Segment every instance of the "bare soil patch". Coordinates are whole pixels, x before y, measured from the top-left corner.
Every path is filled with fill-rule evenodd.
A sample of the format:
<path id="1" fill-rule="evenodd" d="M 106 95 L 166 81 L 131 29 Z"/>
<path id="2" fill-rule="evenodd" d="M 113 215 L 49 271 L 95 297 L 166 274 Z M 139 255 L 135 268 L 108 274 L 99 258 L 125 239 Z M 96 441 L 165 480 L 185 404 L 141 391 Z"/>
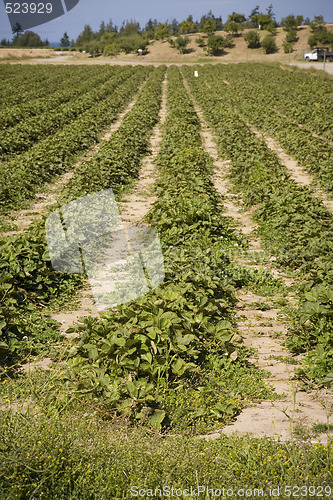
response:
<path id="1" fill-rule="evenodd" d="M 32 59 L 37 58 L 50 57 L 55 55 L 55 53 L 52 49 L 48 48 L 35 48 L 37 49 L 31 48 L 0 48 L 0 62 L 4 61 L 20 59 L 24 58 L 25 59 Z"/>
<path id="2" fill-rule="evenodd" d="M 155 166 L 155 161 L 160 149 L 162 137 L 162 129 L 167 113 L 167 81 L 165 77 L 162 86 L 162 92 L 161 107 L 159 113 L 159 119 L 153 130 L 152 136 L 150 142 L 150 147 L 151 153 L 143 159 L 142 165 L 140 172 L 139 178 L 134 188 L 119 205 L 123 221 L 127 223 L 135 223 L 141 220 L 148 212 L 156 199 L 152 191 L 156 179 Z"/>

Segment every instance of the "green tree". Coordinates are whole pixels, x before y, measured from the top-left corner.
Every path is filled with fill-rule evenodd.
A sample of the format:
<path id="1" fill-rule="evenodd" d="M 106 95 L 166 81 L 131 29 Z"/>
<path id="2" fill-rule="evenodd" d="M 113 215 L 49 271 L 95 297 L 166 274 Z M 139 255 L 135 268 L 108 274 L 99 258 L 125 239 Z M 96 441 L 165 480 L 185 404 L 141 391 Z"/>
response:
<path id="1" fill-rule="evenodd" d="M 216 28 L 216 21 L 213 19 L 207 19 L 204 24 L 203 28 L 203 32 L 207 34 L 207 35 L 211 35 L 215 32 Z"/>
<path id="2" fill-rule="evenodd" d="M 118 51 L 122 51 L 127 54 L 132 53 L 137 53 L 140 48 L 143 52 L 146 49 L 148 42 L 146 38 L 139 34 L 132 33 L 134 34 L 117 38 L 116 41 L 118 47 Z"/>
<path id="3" fill-rule="evenodd" d="M 227 34 L 224 38 L 224 48 L 233 48 L 235 45 L 233 38 L 234 37 L 230 34 Z"/>
<path id="4" fill-rule="evenodd" d="M 100 28 L 98 33 L 99 37 L 101 37 L 105 34 L 106 30 L 105 22 L 103 20 L 100 25 Z"/>
<path id="5" fill-rule="evenodd" d="M 154 21 L 151 19 L 149 19 L 145 27 L 144 32 L 146 35 L 148 39 L 154 39 L 155 32 L 158 25 L 158 23 L 156 19 Z"/>
<path id="6" fill-rule="evenodd" d="M 173 18 L 170 25 L 171 29 L 173 35 L 177 35 L 178 34 L 179 24 L 177 20 L 177 19 Z"/>
<path id="7" fill-rule="evenodd" d="M 90 26 L 91 25 L 85 25 L 83 30 L 79 35 L 76 40 L 76 46 L 82 48 L 88 44 L 90 42 L 96 39 L 96 35 L 95 34 Z"/>
<path id="8" fill-rule="evenodd" d="M 28 47 L 33 48 L 44 47 L 48 45 L 48 42 L 44 41 L 44 43 L 41 39 L 40 36 L 32 31 L 26 31 L 25 33 L 20 36 L 15 38 L 13 42 L 13 46 L 18 47 Z"/>
<path id="9" fill-rule="evenodd" d="M 205 24 L 208 20 L 214 21 L 215 23 L 215 30 L 222 30 L 223 26 L 222 20 L 221 16 L 217 18 L 216 19 L 212 12 L 211 9 L 206 15 L 202 16 L 199 23 L 198 24 L 198 31 L 200 32 L 204 32 L 204 28 Z"/>
<path id="10" fill-rule="evenodd" d="M 199 47 L 204 47 L 206 46 L 205 42 L 205 38 L 201 36 L 200 36 L 196 38 L 195 41 Z"/>
<path id="11" fill-rule="evenodd" d="M 175 41 L 175 46 L 179 51 L 180 53 L 184 53 L 188 44 L 189 44 L 190 40 L 188 36 L 182 37 L 183 36 L 178 36 Z"/>
<path id="12" fill-rule="evenodd" d="M 297 33 L 297 29 L 291 29 L 287 31 L 285 41 L 289 44 L 293 44 L 297 42 L 298 38 Z"/>
<path id="13" fill-rule="evenodd" d="M 259 5 L 257 5 L 251 12 L 250 16 L 249 17 L 251 24 L 253 28 L 258 28 L 259 26 L 258 18 L 259 12 Z"/>
<path id="14" fill-rule="evenodd" d="M 216 26 L 216 31 L 221 31 L 223 29 L 223 25 L 222 18 L 220 15 L 219 17 L 215 18 Z"/>
<path id="15" fill-rule="evenodd" d="M 184 34 L 193 33 L 196 31 L 196 24 L 192 21 L 188 19 L 183 21 L 178 25 L 178 31 L 180 34 Z"/>
<path id="16" fill-rule="evenodd" d="M 113 55 L 117 47 L 115 46 L 117 37 L 118 37 L 118 34 L 114 32 L 110 33 L 111 32 L 105 32 L 105 34 L 101 37 L 100 41 L 100 45 L 101 49 L 105 55 Z M 109 47 L 109 48 L 107 52 L 109 53 L 106 53 L 106 47 Z M 110 49 L 110 48 L 111 45 L 114 48 Z"/>
<path id="17" fill-rule="evenodd" d="M 225 31 L 232 33 L 235 37 L 237 35 L 239 31 L 243 29 L 242 25 L 234 21 L 228 21 L 224 27 Z"/>
<path id="18" fill-rule="evenodd" d="M 105 32 L 108 33 L 117 33 L 118 31 L 118 29 L 116 25 L 114 25 L 112 20 L 111 18 L 107 24 L 106 24 L 105 28 Z"/>
<path id="19" fill-rule="evenodd" d="M 124 21 L 119 31 L 120 35 L 123 36 L 127 36 L 140 33 L 140 25 L 138 21 L 130 19 L 132 20 L 128 21 Z"/>
<path id="20" fill-rule="evenodd" d="M 317 44 L 317 36 L 315 34 L 311 34 L 308 39 L 308 44 L 312 50 Z"/>
<path id="21" fill-rule="evenodd" d="M 275 14 L 273 12 L 273 6 L 271 3 L 267 9 L 266 8 L 267 13 L 271 20 L 274 20 L 275 18 Z"/>
<path id="22" fill-rule="evenodd" d="M 297 21 L 294 15 L 292 14 L 286 17 L 281 19 L 281 26 L 285 31 L 289 31 L 291 29 L 297 29 L 298 23 L 297 25 Z"/>
<path id="23" fill-rule="evenodd" d="M 241 14 L 233 12 L 232 14 L 228 16 L 228 21 L 226 22 L 231 21 L 237 23 L 241 25 L 245 23 L 246 19 L 246 16 L 243 14 Z"/>
<path id="24" fill-rule="evenodd" d="M 303 25 L 304 21 L 304 19 L 302 15 L 297 15 L 296 18 L 297 27 Z"/>
<path id="25" fill-rule="evenodd" d="M 12 31 L 13 35 L 17 38 L 23 33 L 23 31 L 22 27 L 20 23 L 16 22 L 12 27 Z"/>
<path id="26" fill-rule="evenodd" d="M 253 30 L 250 30 L 245 34 L 244 39 L 247 44 L 248 48 L 250 48 L 252 49 L 260 47 L 260 36 L 258 32 Z"/>
<path id="27" fill-rule="evenodd" d="M 70 45 L 70 40 L 68 35 L 66 31 L 63 36 L 60 40 L 60 43 L 61 47 L 69 47 Z"/>
<path id="28" fill-rule="evenodd" d="M 324 21 L 323 16 L 315 16 L 313 20 L 310 23 L 310 27 L 312 32 L 320 31 L 324 26 Z"/>
<path id="29" fill-rule="evenodd" d="M 220 54 L 225 45 L 225 40 L 223 36 L 217 35 L 210 35 L 207 41 L 207 45 L 208 53 L 213 54 L 211 55 L 216 55 Z"/>
<path id="30" fill-rule="evenodd" d="M 102 52 L 101 49 L 101 45 L 99 41 L 97 40 L 91 40 L 90 42 L 86 43 L 83 47 L 86 52 L 91 54 L 92 57 L 95 57 Z"/>
<path id="31" fill-rule="evenodd" d="M 165 39 L 172 35 L 171 34 L 170 28 L 167 22 L 163 23 L 159 23 L 155 31 L 155 32 L 154 36 L 155 40 Z"/>
<path id="32" fill-rule="evenodd" d="M 311 48 L 322 45 L 329 45 L 333 48 L 333 33 L 329 32 L 326 26 L 321 26 L 321 28 L 317 30 L 310 35 L 308 39 L 308 43 Z"/>
<path id="33" fill-rule="evenodd" d="M 270 34 L 264 37 L 261 43 L 261 45 L 264 50 L 266 54 L 270 54 L 276 52 L 277 50 L 277 48 L 274 36 L 273 36 Z"/>

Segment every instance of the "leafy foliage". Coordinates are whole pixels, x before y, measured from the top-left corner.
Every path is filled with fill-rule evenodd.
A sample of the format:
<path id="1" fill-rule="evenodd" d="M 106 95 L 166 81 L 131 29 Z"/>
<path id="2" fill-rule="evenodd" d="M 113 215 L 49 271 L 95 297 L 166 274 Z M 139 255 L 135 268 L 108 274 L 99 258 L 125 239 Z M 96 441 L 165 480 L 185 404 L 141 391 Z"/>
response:
<path id="1" fill-rule="evenodd" d="M 1 166 L 0 210 L 4 211 L 10 207 L 17 206 L 25 200 L 33 195 L 37 188 L 45 182 L 51 180 L 56 176 L 68 170 L 71 166 L 75 157 L 80 153 L 88 149 L 93 143 L 98 142 L 100 132 L 105 128 L 106 124 L 115 121 L 119 113 L 123 109 L 138 87 L 152 70 L 150 67 L 146 68 L 140 67 L 126 71 L 132 75 L 122 85 L 118 85 L 126 76 L 126 72 L 116 76 L 107 83 L 105 89 L 101 92 L 99 102 L 81 114 L 79 118 L 65 126 L 51 136 L 41 141 L 38 145 L 23 153 L 13 157 L 7 163 L 3 162 Z"/>
<path id="2" fill-rule="evenodd" d="M 202 80 L 197 82 L 188 70 L 184 70 L 192 87 L 216 133 L 221 155 L 230 159 L 232 163 L 232 175 L 235 185 L 242 190 L 246 206 L 261 205 L 255 215 L 263 240 L 270 250 L 278 254 L 278 261 L 282 265 L 299 271 L 304 281 L 300 291 L 300 299 L 301 303 L 295 327 L 291 332 L 289 347 L 296 351 L 314 349 L 309 355 L 312 372 L 322 383 L 333 369 L 331 350 L 333 346 L 332 313 L 333 304 L 330 295 L 323 291 L 332 288 L 333 278 L 331 258 L 333 246 L 332 228 L 333 220 L 332 214 L 305 188 L 299 186 L 291 180 L 284 167 L 264 142 L 256 137 L 235 110 L 235 98 L 239 108 L 251 121 L 256 115 L 256 111 L 244 94 L 240 97 L 235 97 L 235 90 L 230 91 L 223 86 L 223 98 L 220 98 L 221 78 L 221 69 L 215 69 L 217 78 L 212 78 L 212 74 L 209 70 L 209 81 L 212 89 L 208 94 Z M 325 361 L 323 356 L 322 352 L 326 353 Z M 281 134 L 285 131 L 282 127 Z"/>
<path id="3" fill-rule="evenodd" d="M 261 44 L 261 45 L 264 50 L 266 54 L 270 54 L 276 52 L 277 50 L 277 48 L 274 36 L 272 35 L 267 35 L 262 39 Z"/>
<path id="4" fill-rule="evenodd" d="M 244 37 L 245 42 L 247 42 L 248 48 L 256 48 L 260 47 L 260 36 L 258 32 L 254 30 L 251 30 L 247 32 Z"/>
<path id="5" fill-rule="evenodd" d="M 190 425 L 196 427 L 227 419 L 243 404 L 242 399 L 246 397 L 245 387 L 237 397 L 230 396 L 226 387 L 222 390 L 219 372 L 225 370 L 226 377 L 234 372 L 232 366 L 244 367 L 244 353 L 238 346 L 239 341 L 232 323 L 233 315 L 230 308 L 234 299 L 234 287 L 248 283 L 248 276 L 233 273 L 232 263 L 224 257 L 226 249 L 242 242 L 236 233 L 230 229 L 228 220 L 220 215 L 220 199 L 210 179 L 212 161 L 200 146 L 200 123 L 181 80 L 179 70 L 171 67 L 168 72 L 168 94 L 169 112 L 165 125 L 162 147 L 157 160 L 160 176 L 157 187 L 158 199 L 148 217 L 160 234 L 164 255 L 166 276 L 163 285 L 143 298 L 103 314 L 102 321 L 90 318 L 75 327 L 75 331 L 80 332 L 80 341 L 70 352 L 72 359 L 66 376 L 69 384 L 75 384 L 77 390 L 94 398 L 100 397 L 107 409 L 130 419 L 148 423 L 156 428 L 182 425 L 185 429 Z M 146 108 L 155 102 L 155 92 L 149 88 L 150 102 L 140 96 L 137 105 L 139 111 L 141 99 Z M 109 180 L 114 170 L 114 164 L 108 163 Z M 108 184 L 117 190 L 117 180 Z M 183 398 L 184 406 L 178 407 L 179 398 Z M 267 393 L 257 380 L 263 396 Z M 128 135 L 131 130 L 128 125 L 124 130 Z M 92 187 L 105 186 L 104 181 Z M 153 86 L 154 73 L 150 78 Z"/>

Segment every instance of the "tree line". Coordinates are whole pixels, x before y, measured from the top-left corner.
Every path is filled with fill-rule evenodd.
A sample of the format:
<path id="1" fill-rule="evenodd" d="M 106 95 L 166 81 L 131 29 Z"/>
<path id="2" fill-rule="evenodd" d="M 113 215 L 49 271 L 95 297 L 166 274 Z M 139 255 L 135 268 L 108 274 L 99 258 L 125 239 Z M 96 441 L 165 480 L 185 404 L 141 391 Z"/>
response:
<path id="1" fill-rule="evenodd" d="M 249 30 L 244 37 L 249 48 L 257 48 L 261 46 L 268 53 L 277 50 L 274 38 L 278 27 L 283 27 L 286 33 L 283 45 L 285 52 L 290 52 L 298 39 L 297 32 L 300 26 L 309 25 L 311 29 L 311 34 L 308 41 L 310 47 L 321 45 L 328 45 L 333 46 L 333 35 L 326 27 L 322 16 L 315 16 L 312 21 L 300 15 L 291 14 L 284 18 L 278 24 L 271 3 L 265 12 L 261 12 L 258 4 L 254 7 L 248 16 L 242 13 L 232 12 L 224 24 L 221 16 L 215 17 L 211 10 L 197 21 L 190 15 L 179 23 L 176 18 L 169 21 L 160 22 L 156 19 L 149 19 L 145 26 L 141 28 L 140 23 L 133 19 L 124 21 L 120 27 L 114 24 L 112 20 L 108 22 L 102 21 L 98 30 L 94 31 L 88 23 L 75 40 L 70 38 L 66 31 L 60 41 L 60 46 L 68 50 L 79 50 L 87 52 L 92 55 L 103 54 L 107 56 L 112 56 L 122 52 L 129 53 L 145 53 L 149 44 L 153 40 L 168 40 L 171 46 L 184 53 L 190 41 L 188 35 L 195 33 L 202 34 L 196 39 L 196 43 L 210 54 L 216 55 L 223 49 L 234 45 L 233 38 L 241 35 L 244 29 Z M 17 22 L 12 28 L 13 34 L 13 41 L 1 40 L 0 45 L 16 47 L 41 47 L 49 45 L 48 40 L 42 41 L 39 36 L 31 31 L 24 32 Z M 269 31 L 268 35 L 261 39 L 260 30 Z M 227 36 L 216 35 L 215 31 L 227 31 Z"/>

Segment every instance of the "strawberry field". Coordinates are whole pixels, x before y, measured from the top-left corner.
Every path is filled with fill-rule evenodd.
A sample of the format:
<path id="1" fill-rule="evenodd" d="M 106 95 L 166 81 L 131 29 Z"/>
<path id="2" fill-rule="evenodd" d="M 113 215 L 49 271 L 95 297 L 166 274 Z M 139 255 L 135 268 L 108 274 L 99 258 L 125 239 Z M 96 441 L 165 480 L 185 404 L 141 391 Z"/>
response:
<path id="1" fill-rule="evenodd" d="M 148 489 L 170 484 L 178 488 L 199 485 L 262 488 L 266 496 L 275 485 L 312 486 L 314 495 L 330 497 L 333 467 L 331 459 L 333 356 L 333 216 L 325 201 L 333 195 L 332 77 L 262 63 L 212 66 L 91 66 L 59 67 L 1 66 L 0 145 L 0 354 L 1 498 L 130 498 L 133 485 Z M 87 273 L 60 272 L 53 267 L 47 244 L 45 222 L 50 213 L 76 200 L 111 188 L 122 215 L 124 205 L 133 212 L 136 223 L 154 228 L 159 237 L 164 263 L 164 281 L 139 297 L 99 312 L 94 311 Z M 263 406 L 280 407 L 290 431 L 289 439 L 252 432 L 253 420 L 248 419 L 247 433 L 231 437 L 222 430 L 233 425 L 249 407 L 259 408 Z M 314 181 L 308 186 L 300 185 L 258 131 L 275 140 Z M 289 396 L 277 390 L 269 369 L 282 370 L 282 366 L 297 365 L 288 383 L 296 387 L 290 412 L 282 406 Z M 302 425 L 297 419 L 298 391 L 307 398 L 302 406 L 317 404 L 315 396 L 325 394 L 324 413 Z M 251 347 L 272 338 L 286 351 L 262 352 Z M 136 207 L 143 199 L 150 208 L 135 215 Z M 253 328 L 257 333 L 257 344 L 249 344 Z M 41 211 L 36 203 L 42 195 L 46 200 Z M 255 322 L 244 330 L 247 314 Z M 185 498 L 210 498 L 204 492 Z M 90 299 L 88 308 L 82 305 L 86 293 Z M 270 413 L 258 425 L 264 428 Z M 243 229 L 250 219 L 252 231 Z M 30 226 L 21 223 L 28 216 Z"/>

